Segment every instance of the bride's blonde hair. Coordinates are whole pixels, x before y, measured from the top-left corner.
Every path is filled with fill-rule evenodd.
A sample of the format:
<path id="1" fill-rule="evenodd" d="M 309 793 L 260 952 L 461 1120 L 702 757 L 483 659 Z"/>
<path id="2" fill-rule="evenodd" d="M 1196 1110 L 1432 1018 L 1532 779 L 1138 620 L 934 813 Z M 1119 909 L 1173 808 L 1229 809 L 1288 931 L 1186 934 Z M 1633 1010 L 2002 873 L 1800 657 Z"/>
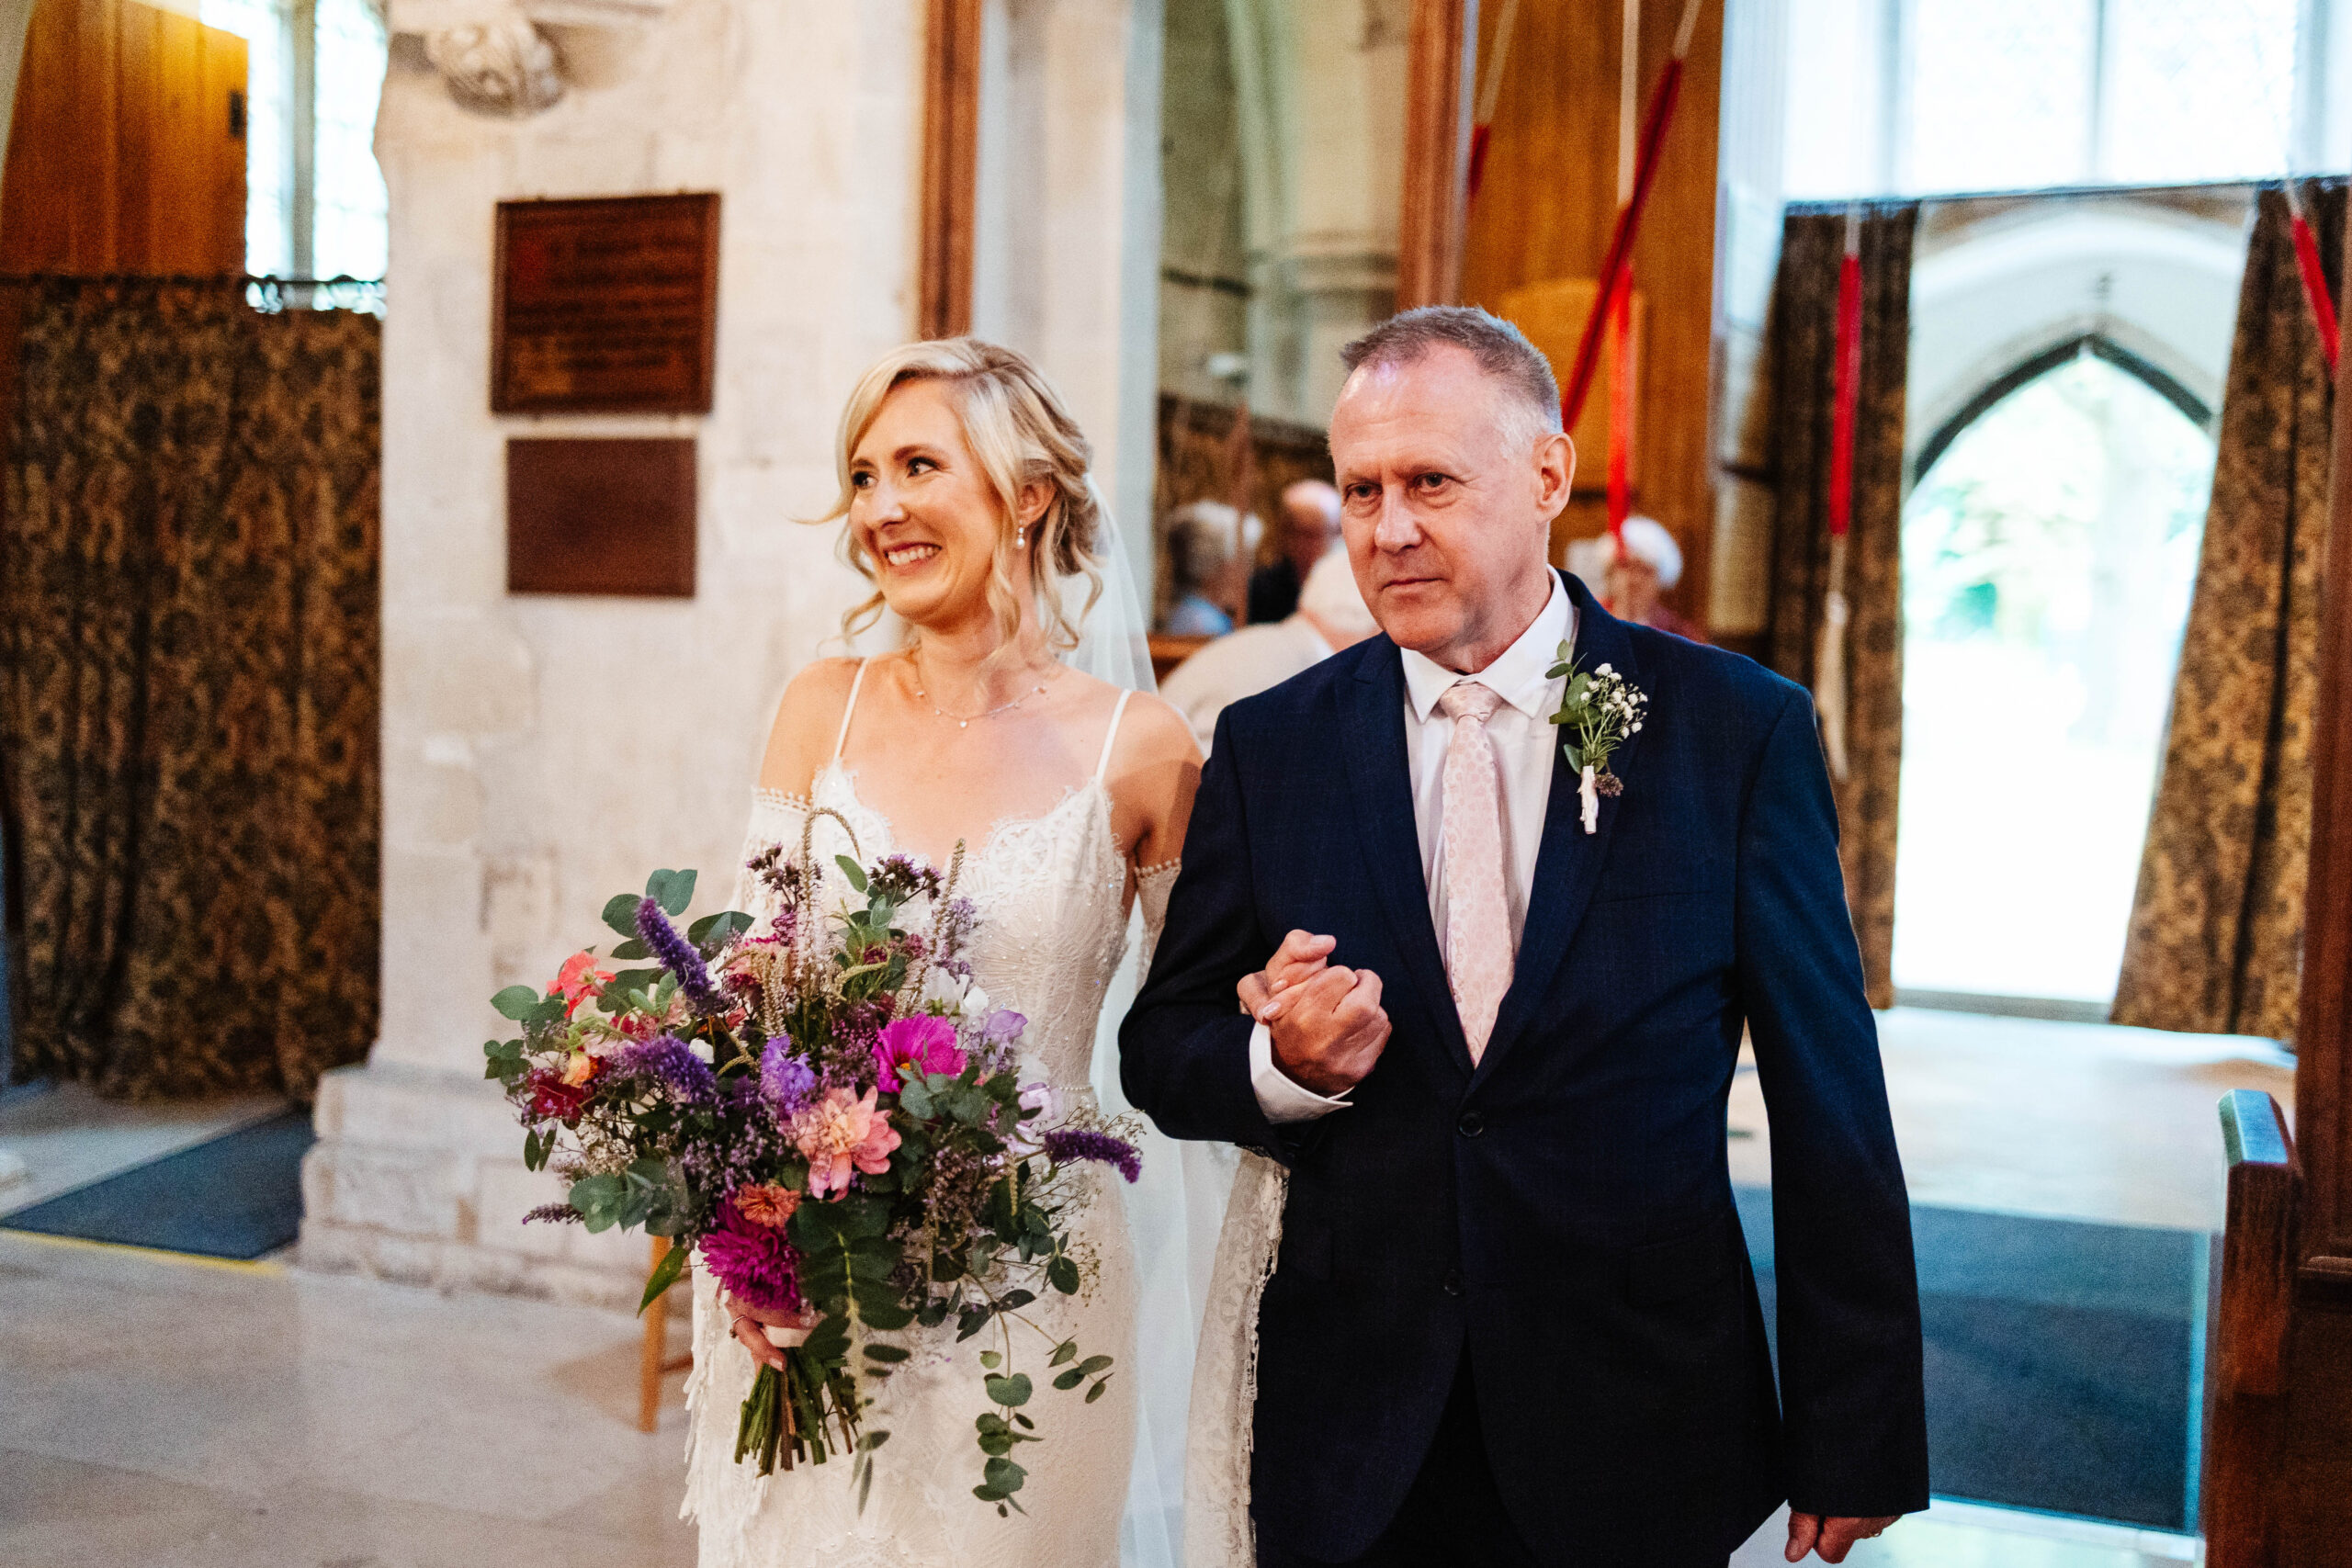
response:
<path id="1" fill-rule="evenodd" d="M 912 381 L 943 382 L 968 444 L 1000 503 L 1000 523 L 988 587 L 988 600 L 1009 649 L 1020 634 L 1022 596 L 1027 594 L 1049 648 L 1060 654 L 1077 647 L 1080 622 L 1102 593 L 1102 581 L 1096 553 L 1102 504 L 1089 475 L 1091 447 L 1049 383 L 1025 355 L 969 336 L 910 344 L 887 355 L 862 377 L 843 411 L 836 449 L 840 497 L 820 523 L 845 517 L 852 502 L 851 457 L 892 390 Z M 1053 493 L 1042 515 L 1027 527 L 1028 549 L 1016 547 L 1020 490 L 1027 483 L 1043 480 Z M 875 624 L 886 604 L 878 589 L 843 616 L 843 633 L 853 636 Z M 875 563 L 854 529 L 844 529 L 842 548 L 849 563 L 871 582 L 876 581 Z M 1066 580 L 1083 576 L 1089 584 L 1082 609 L 1073 620 L 1059 592 Z"/>

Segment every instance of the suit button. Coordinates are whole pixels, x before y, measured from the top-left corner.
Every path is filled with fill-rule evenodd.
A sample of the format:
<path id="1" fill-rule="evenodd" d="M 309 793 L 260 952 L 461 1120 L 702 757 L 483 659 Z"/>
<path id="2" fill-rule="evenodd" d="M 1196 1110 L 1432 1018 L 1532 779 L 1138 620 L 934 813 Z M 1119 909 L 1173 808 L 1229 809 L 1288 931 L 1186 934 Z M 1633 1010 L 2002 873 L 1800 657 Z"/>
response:
<path id="1" fill-rule="evenodd" d="M 1456 1270 L 1449 1270 L 1442 1282 L 1442 1289 L 1448 1296 L 1459 1298 L 1464 1294 L 1464 1283 L 1461 1271 Z"/>
<path id="2" fill-rule="evenodd" d="M 1483 1116 L 1479 1111 L 1473 1110 L 1463 1112 L 1458 1121 L 1457 1126 L 1460 1134 L 1465 1137 L 1476 1137 L 1480 1135 L 1484 1129 Z"/>

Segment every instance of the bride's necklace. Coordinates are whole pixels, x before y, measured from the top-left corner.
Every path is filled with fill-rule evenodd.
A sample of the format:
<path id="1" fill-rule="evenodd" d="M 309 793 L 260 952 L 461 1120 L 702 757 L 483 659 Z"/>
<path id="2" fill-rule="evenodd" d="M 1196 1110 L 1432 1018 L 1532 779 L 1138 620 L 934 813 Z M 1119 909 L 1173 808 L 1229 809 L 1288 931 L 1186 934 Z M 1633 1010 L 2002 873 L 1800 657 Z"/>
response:
<path id="1" fill-rule="evenodd" d="M 910 653 L 910 662 L 916 678 L 915 695 L 931 706 L 936 717 L 956 723 L 959 729 L 968 728 L 970 723 L 993 717 L 1019 707 L 1032 697 L 1046 693 L 1046 687 L 1042 682 L 1011 701 L 979 713 L 967 716 L 949 712 L 932 700 L 927 691 L 918 654 Z"/>

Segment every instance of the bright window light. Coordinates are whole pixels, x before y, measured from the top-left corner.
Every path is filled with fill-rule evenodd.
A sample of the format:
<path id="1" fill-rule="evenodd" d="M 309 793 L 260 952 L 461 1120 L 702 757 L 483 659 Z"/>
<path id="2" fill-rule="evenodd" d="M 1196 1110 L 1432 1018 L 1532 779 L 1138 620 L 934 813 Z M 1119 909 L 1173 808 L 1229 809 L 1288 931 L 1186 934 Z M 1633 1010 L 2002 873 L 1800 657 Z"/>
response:
<path id="1" fill-rule="evenodd" d="M 2168 707 L 2198 559 L 2214 454 L 2211 439 L 2141 378 L 2087 355 L 2040 376 L 1994 405 L 1957 437 L 1915 490 L 1903 514 L 1905 708 L 1893 976 L 1901 988 L 2106 1002 L 2112 999 L 2165 733 Z"/>

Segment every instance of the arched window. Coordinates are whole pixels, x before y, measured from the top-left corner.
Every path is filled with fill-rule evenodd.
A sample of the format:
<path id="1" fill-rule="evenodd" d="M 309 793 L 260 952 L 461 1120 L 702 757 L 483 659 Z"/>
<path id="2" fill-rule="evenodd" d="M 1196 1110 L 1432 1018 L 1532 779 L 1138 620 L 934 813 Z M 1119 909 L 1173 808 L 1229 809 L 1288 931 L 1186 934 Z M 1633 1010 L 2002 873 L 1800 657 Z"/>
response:
<path id="1" fill-rule="evenodd" d="M 1903 989 L 2105 1004 L 2113 994 L 2197 562 L 2214 456 L 2208 411 L 2177 383 L 2104 339 L 2083 338 L 2035 356 L 1989 387 L 1925 446 L 1903 520 L 1905 738 L 1897 863 L 1894 978 Z"/>

